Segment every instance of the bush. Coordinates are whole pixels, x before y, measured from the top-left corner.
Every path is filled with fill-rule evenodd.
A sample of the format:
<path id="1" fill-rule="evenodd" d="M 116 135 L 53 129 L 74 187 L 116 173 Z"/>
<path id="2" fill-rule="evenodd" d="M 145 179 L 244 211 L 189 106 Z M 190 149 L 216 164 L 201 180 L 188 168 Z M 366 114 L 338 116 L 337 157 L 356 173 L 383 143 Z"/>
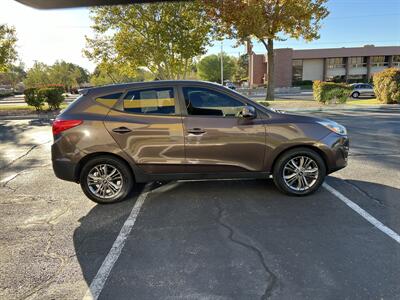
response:
<path id="1" fill-rule="evenodd" d="M 38 91 L 39 96 L 45 100 L 48 104 L 50 109 L 52 110 L 59 109 L 63 101 L 64 101 L 63 90 L 57 87 L 53 88 L 43 88 Z"/>
<path id="2" fill-rule="evenodd" d="M 352 91 L 352 87 L 346 84 L 329 82 L 314 81 L 313 86 L 313 94 L 315 100 L 321 103 L 327 104 L 332 103 L 345 103 L 350 95 Z"/>
<path id="3" fill-rule="evenodd" d="M 29 88 L 24 91 L 25 98 L 25 102 L 29 105 L 35 107 L 35 108 L 37 111 L 41 111 L 45 101 L 45 99 L 39 94 L 37 89 L 35 88 Z"/>
<path id="4" fill-rule="evenodd" d="M 388 68 L 378 73 L 374 74 L 373 78 L 375 97 L 380 101 L 387 104 L 400 103 L 400 70 L 393 68 Z"/>

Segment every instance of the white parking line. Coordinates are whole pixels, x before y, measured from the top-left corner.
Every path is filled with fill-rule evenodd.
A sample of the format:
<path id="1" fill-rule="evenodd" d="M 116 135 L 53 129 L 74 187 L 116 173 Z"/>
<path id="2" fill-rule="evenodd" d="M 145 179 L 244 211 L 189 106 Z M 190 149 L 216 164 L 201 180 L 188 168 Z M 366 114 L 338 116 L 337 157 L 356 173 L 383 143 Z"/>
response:
<path id="1" fill-rule="evenodd" d="M 147 184 L 144 189 L 142 193 L 137 199 L 135 204 L 120 231 L 119 234 L 114 242 L 112 247 L 106 257 L 92 282 L 91 283 L 83 298 L 85 300 L 96 300 L 99 296 L 112 269 L 115 263 L 118 259 L 125 244 L 126 240 L 132 229 L 134 225 L 141 208 L 149 192 L 150 184 Z"/>
<path id="2" fill-rule="evenodd" d="M 352 201 L 332 187 L 326 183 L 325 184 L 324 182 L 323 187 L 339 199 L 356 212 L 366 220 L 373 225 L 378 229 L 400 244 L 400 235 L 385 225 L 367 212 L 358 205 Z"/>

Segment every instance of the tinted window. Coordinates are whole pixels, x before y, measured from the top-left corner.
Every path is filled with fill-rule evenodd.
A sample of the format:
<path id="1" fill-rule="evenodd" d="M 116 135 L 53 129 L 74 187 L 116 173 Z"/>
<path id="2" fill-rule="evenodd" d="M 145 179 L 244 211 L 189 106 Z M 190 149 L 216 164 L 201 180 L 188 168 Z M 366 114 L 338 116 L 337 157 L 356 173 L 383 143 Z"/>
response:
<path id="1" fill-rule="evenodd" d="M 166 114 L 168 115 L 175 114 L 175 104 L 174 93 L 172 88 L 154 88 L 156 89 L 137 90 L 128 92 L 123 101 L 124 111 L 132 113 L 149 114 Z"/>
<path id="2" fill-rule="evenodd" d="M 183 88 L 183 92 L 187 109 L 189 115 L 205 115 L 228 116 L 236 116 L 242 109 L 245 105 L 241 102 L 225 94 L 205 88 L 187 87 Z"/>
<path id="3" fill-rule="evenodd" d="M 112 94 L 106 95 L 96 98 L 96 101 L 109 107 L 113 107 L 120 97 L 121 97 L 122 93 L 116 93 Z"/>

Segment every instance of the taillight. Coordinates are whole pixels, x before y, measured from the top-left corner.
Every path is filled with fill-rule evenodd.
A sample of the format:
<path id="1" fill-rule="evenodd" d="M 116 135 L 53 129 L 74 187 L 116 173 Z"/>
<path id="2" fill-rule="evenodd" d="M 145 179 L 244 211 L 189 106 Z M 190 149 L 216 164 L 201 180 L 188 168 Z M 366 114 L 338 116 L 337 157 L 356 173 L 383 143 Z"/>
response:
<path id="1" fill-rule="evenodd" d="M 53 135 L 56 135 L 64 131 L 77 126 L 81 124 L 84 121 L 80 120 L 69 120 L 55 119 L 52 125 L 52 129 Z"/>

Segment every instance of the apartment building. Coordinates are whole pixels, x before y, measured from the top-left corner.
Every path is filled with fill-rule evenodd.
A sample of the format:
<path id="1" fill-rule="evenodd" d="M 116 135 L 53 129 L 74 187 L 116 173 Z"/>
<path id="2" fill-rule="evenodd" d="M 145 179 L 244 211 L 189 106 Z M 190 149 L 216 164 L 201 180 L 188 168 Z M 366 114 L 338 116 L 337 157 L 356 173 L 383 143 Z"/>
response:
<path id="1" fill-rule="evenodd" d="M 275 69 L 274 73 L 275 87 L 290 87 L 301 81 L 315 80 L 352 82 L 365 81 L 369 80 L 375 73 L 389 67 L 395 67 L 400 68 L 400 46 L 394 46 L 376 47 L 372 45 L 367 45 L 362 47 L 346 48 L 315 49 L 297 50 L 289 48 L 275 50 L 274 55 Z M 267 54 L 253 54 L 250 56 L 249 69 L 249 78 L 251 86 L 258 86 L 266 83 L 267 73 Z"/>

